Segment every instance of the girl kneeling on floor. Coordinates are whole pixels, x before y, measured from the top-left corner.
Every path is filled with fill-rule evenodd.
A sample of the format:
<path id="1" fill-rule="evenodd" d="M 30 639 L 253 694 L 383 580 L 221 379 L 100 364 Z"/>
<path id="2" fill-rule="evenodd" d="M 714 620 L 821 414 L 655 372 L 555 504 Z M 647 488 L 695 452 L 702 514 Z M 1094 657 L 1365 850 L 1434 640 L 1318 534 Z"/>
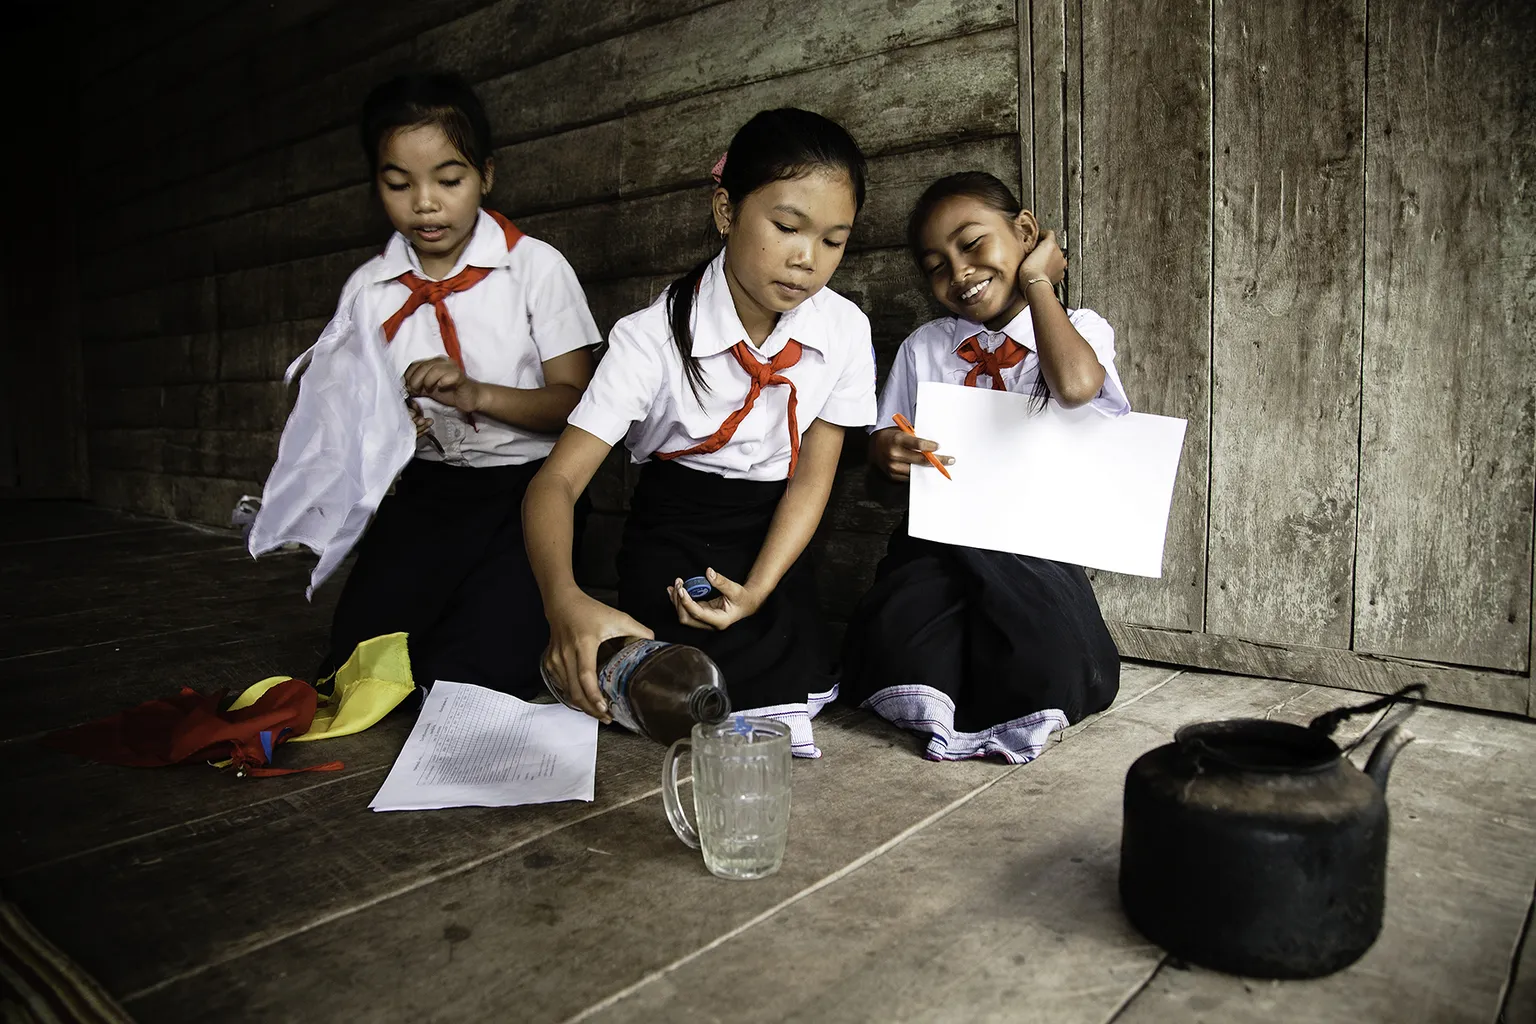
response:
<path id="1" fill-rule="evenodd" d="M 335 318 L 316 346 L 252 535 L 252 551 L 294 539 L 321 552 L 317 586 L 363 532 L 354 566 L 337 603 L 322 680 L 347 660 L 360 641 L 405 631 L 414 680 L 424 687 L 439 679 L 483 685 L 529 698 L 543 692 L 538 661 L 548 637 L 523 539 L 520 512 L 523 495 L 590 380 L 599 334 L 574 271 L 558 251 L 481 206 L 494 181 L 490 131 L 482 105 L 468 86 L 451 75 L 411 74 L 384 83 L 367 96 L 361 116 L 361 140 L 379 198 L 395 231 L 381 252 L 350 275 Z"/>
<path id="2" fill-rule="evenodd" d="M 724 242 L 721 251 L 673 282 L 653 304 L 617 322 L 593 381 L 527 496 L 524 514 L 528 548 L 551 628 L 552 668 L 577 704 L 600 719 L 609 718 L 596 683 L 596 646 L 610 635 L 634 635 L 699 646 L 721 666 L 734 710 L 786 721 L 796 755 L 817 757 L 810 720 L 837 693 L 819 638 L 815 584 L 804 552 L 828 499 L 846 427 L 869 425 L 876 409 L 869 321 L 855 305 L 824 286 L 840 262 L 865 190 L 865 164 L 857 145 L 839 125 L 812 112 L 785 109 L 762 112 L 736 132 L 712 195 L 713 222 Z M 572 507 L 609 451 L 621 438 L 640 470 L 618 556 L 618 609 L 586 596 L 572 574 Z M 681 584 L 693 576 L 706 576 L 716 596 L 695 600 Z"/>
<path id="3" fill-rule="evenodd" d="M 1119 661 L 1087 576 L 1078 565 L 910 538 L 905 518 L 895 529 L 873 586 L 854 612 L 844 644 L 843 694 L 897 724 L 928 735 L 927 758 L 944 760 L 996 755 L 1011 762 L 1029 761 L 1041 751 L 1051 733 L 1109 705 L 1118 690 Z M 928 380 L 1032 394 L 1037 410 L 1052 401 L 1069 408 L 1086 404 L 1111 417 L 1131 411 L 1114 365 L 1113 330 L 1090 309 L 1064 310 L 1053 292 L 1067 265 L 1052 232 L 1044 233 L 1003 183 L 989 173 L 969 172 L 944 177 L 928 188 L 909 217 L 909 245 L 933 296 L 955 315 L 920 326 L 902 344 L 881 395 L 868 453 L 873 467 L 900 482 L 914 472 L 933 472 L 923 453 L 941 451 L 937 442 L 904 434 L 893 424 L 896 413 L 915 420 L 918 382 Z M 1023 508 L 980 510 L 978 514 L 1011 516 L 1027 531 L 1030 512 Z"/>

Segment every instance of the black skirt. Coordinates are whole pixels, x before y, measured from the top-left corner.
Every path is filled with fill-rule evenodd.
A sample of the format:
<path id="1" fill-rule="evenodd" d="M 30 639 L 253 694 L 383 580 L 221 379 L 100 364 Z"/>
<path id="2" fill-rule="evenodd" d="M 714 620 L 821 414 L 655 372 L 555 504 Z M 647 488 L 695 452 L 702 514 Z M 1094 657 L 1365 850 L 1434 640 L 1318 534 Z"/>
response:
<path id="1" fill-rule="evenodd" d="M 1083 568 L 1049 560 L 909 538 L 904 520 L 893 535 L 873 586 L 856 607 L 845 638 L 842 695 L 899 725 L 928 735 L 927 758 L 949 760 L 996 755 L 1018 764 L 1040 754 L 1051 733 L 1109 706 L 1118 691 L 1119 658 Z"/>
<path id="2" fill-rule="evenodd" d="M 538 660 L 548 641 L 548 626 L 523 542 L 521 506 L 528 484 L 544 462 L 473 469 L 415 458 L 403 472 L 359 544 L 354 565 L 335 609 L 329 654 L 321 670 L 321 680 L 345 662 L 359 642 L 387 633 L 406 632 L 413 676 L 418 685 L 429 686 L 438 679 L 475 684 L 529 698 L 543 692 Z"/>
<path id="3" fill-rule="evenodd" d="M 814 577 L 808 556 L 798 559 L 758 611 L 721 632 L 681 625 L 666 588 L 678 578 L 701 576 L 709 567 L 739 583 L 746 583 L 787 483 L 736 480 L 658 460 L 645 464 L 634 492 L 618 556 L 618 607 L 653 630 L 659 640 L 697 646 L 721 667 L 734 711 L 781 720 L 791 728 L 794 755 L 818 757 L 809 720 L 837 694 L 821 635 Z"/>

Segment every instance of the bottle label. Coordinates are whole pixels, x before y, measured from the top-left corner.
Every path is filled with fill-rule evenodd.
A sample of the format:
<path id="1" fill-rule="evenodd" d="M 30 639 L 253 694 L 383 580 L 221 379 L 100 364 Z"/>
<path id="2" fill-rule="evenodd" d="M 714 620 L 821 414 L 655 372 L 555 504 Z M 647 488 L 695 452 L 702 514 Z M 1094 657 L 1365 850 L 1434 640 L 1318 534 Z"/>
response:
<path id="1" fill-rule="evenodd" d="M 654 640 L 639 640 L 623 648 L 600 669 L 598 675 L 599 687 L 609 706 L 609 713 L 615 722 L 638 734 L 642 733 L 632 710 L 629 694 L 630 686 L 635 670 L 641 662 L 654 652 L 669 645 L 665 642 Z"/>

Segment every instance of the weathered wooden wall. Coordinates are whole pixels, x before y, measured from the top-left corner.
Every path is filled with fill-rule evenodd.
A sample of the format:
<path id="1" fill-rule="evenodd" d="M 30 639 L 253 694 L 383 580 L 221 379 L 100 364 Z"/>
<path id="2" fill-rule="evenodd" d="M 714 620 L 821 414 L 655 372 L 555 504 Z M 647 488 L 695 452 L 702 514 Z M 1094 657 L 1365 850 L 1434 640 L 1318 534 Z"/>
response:
<path id="1" fill-rule="evenodd" d="M 238 494 L 259 490 L 289 402 L 280 371 L 318 332 L 347 273 L 375 250 L 389 230 L 371 200 L 351 118 L 369 86 L 405 67 L 448 67 L 475 82 L 492 113 L 499 173 L 493 203 L 570 257 L 605 328 L 706 252 L 706 173 L 741 120 L 767 105 L 808 105 L 844 122 L 871 155 L 871 197 L 834 286 L 870 312 L 881 366 L 930 310 L 900 245 L 906 209 L 927 180 L 951 170 L 980 166 L 1014 183 L 1071 243 L 1070 295 L 1117 325 L 1121 370 L 1138 409 L 1190 418 L 1162 580 L 1099 576 L 1100 595 L 1126 654 L 1378 689 L 1429 671 L 1449 698 L 1523 713 L 1529 709 L 1533 488 L 1531 131 L 1532 18 L 1516 0 L 1450 5 L 1404 0 L 1317 0 L 1268 6 L 1205 0 L 853 0 L 832 5 L 768 0 L 227 0 L 103 6 L 84 48 L 83 107 L 93 150 L 81 196 L 89 220 L 82 305 L 92 490 L 103 503 L 210 522 L 224 521 Z M 867 584 L 898 510 L 867 491 L 853 440 L 817 545 L 829 615 L 840 619 Z M 597 481 L 584 577 L 606 585 L 630 475 L 617 454 Z"/>
<path id="2" fill-rule="evenodd" d="M 58 8 L 28 5 L 7 12 L 7 30 L 0 38 L 0 90 L 26 108 L 25 128 L 13 127 L 0 168 L 0 188 L 11 203 L 10 227 L 0 234 L 0 365 L 4 365 L 8 381 L 0 408 L 0 498 L 80 498 L 87 495 L 86 424 L 79 315 L 78 244 L 80 221 L 77 199 L 80 126 L 76 117 L 74 69 L 69 62 L 40 59 L 39 39 L 67 43 L 68 14 Z"/>
<path id="3" fill-rule="evenodd" d="M 119 47 L 87 87 L 90 108 L 112 112 L 95 192 L 104 229 L 90 265 L 87 334 L 95 495 L 104 503 L 213 522 L 224 520 L 238 495 L 260 489 L 289 402 L 280 371 L 319 332 L 347 273 L 374 251 L 389 230 L 372 201 L 351 118 L 366 89 L 396 70 L 420 66 L 452 68 L 474 81 L 492 114 L 499 174 L 491 203 L 564 252 L 579 271 L 601 327 L 649 301 L 664 283 L 708 252 L 707 172 L 739 124 L 759 108 L 789 104 L 812 106 L 849 126 L 871 158 L 871 197 L 835 286 L 871 311 L 883 367 L 904 335 L 929 314 L 900 246 L 906 210 L 925 183 L 949 169 L 979 166 L 1019 183 L 1019 47 L 1013 0 L 864 1 L 811 6 L 778 0 L 651 0 L 550 3 L 519 0 L 367 4 L 319 1 L 203 8 L 178 33 L 145 49 L 120 42 L 115 29 L 98 45 Z M 831 516 L 823 543 L 831 603 L 844 612 L 863 587 L 895 513 L 868 502 Z M 623 460 L 617 453 L 592 490 L 596 506 L 583 574 L 596 585 L 608 584 L 626 490 Z M 852 444 L 840 491 L 850 503 L 863 485 Z"/>
<path id="4" fill-rule="evenodd" d="M 1323 0 L 1261 5 L 1222 0 L 1081 0 L 1084 260 L 1078 261 L 1076 299 L 1103 310 L 1118 327 L 1121 367 L 1136 407 L 1190 418 L 1162 581 L 1099 578 L 1099 591 L 1124 653 L 1376 689 L 1428 678 L 1441 698 L 1530 714 L 1533 449 L 1536 234 L 1531 200 L 1536 22 L 1531 5 L 1517 1 Z"/>

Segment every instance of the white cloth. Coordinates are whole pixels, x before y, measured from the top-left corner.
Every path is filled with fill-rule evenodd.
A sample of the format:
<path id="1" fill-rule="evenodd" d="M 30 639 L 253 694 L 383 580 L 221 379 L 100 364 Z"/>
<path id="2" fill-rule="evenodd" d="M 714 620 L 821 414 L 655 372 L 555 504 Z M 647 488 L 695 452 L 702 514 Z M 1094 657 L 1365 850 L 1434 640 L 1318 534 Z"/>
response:
<path id="1" fill-rule="evenodd" d="M 262 505 L 251 527 L 247 547 L 254 557 L 289 543 L 302 544 L 320 555 L 306 592 L 307 597 L 333 572 L 359 538 L 397 475 L 409 463 L 416 443 L 414 426 L 406 410 L 404 382 L 388 361 L 375 333 L 359 322 L 360 288 L 345 289 L 338 309 L 316 343 L 289 366 L 284 379 L 290 382 L 308 366 L 300 385 L 298 398 L 280 439 L 278 457 L 264 489 Z"/>
<path id="2" fill-rule="evenodd" d="M 971 336 L 981 335 L 977 343 L 990 352 L 1002 345 L 1005 335 L 1030 351 L 1024 360 L 1003 372 L 1006 391 L 1030 394 L 1040 373 L 1032 316 L 1027 307 L 1000 331 L 991 331 L 983 325 L 956 318 L 934 320 L 916 329 L 902 344 L 880 396 L 878 417 L 871 430 L 893 426 L 895 413 L 902 413 L 909 419 L 916 419 L 917 384 L 923 380 L 962 384 L 974 366 L 955 352 Z M 1098 395 L 1089 403 L 1096 411 L 1111 417 L 1124 415 L 1132 410 L 1114 363 L 1114 331 L 1110 324 L 1091 309 L 1070 310 L 1069 320 L 1093 350 L 1105 372 L 1105 380 Z M 990 380 L 977 379 L 978 386 L 990 387 Z"/>
<path id="3" fill-rule="evenodd" d="M 414 457 L 472 467 L 521 464 L 547 456 L 556 437 L 523 430 L 482 415 L 472 427 L 460 412 L 427 399 L 417 399 L 444 448 L 443 457 L 417 436 L 405 404 L 404 371 L 413 361 L 446 354 L 432 305 L 426 303 L 402 323 L 392 342 L 385 342 L 381 325 L 404 304 L 411 290 L 394 278 L 410 270 L 424 277 L 413 247 L 397 232 L 382 253 L 355 271 L 344 286 L 337 312 L 316 343 L 286 370 L 288 383 L 303 372 L 298 398 L 280 439 L 278 458 L 264 488 L 263 501 L 249 534 L 248 549 L 256 556 L 290 543 L 302 544 L 320 555 L 305 594 L 310 597 L 351 551 L 399 473 Z M 444 300 L 456 326 L 467 373 L 479 380 L 511 387 L 544 387 L 542 361 L 601 341 L 574 272 L 556 249 L 524 235 L 509 252 L 503 228 L 482 209 L 469 246 L 448 277 L 470 265 L 494 268 L 483 281 Z"/>
<path id="4" fill-rule="evenodd" d="M 523 236 L 509 252 L 502 227 L 482 209 L 469 245 L 446 279 L 468 266 L 490 268 L 494 272 L 473 287 L 451 294 L 443 301 L 456 327 L 466 372 L 477 380 L 521 390 L 545 387 L 542 363 L 571 351 L 598 345 L 602 339 L 574 271 L 559 251 L 540 239 Z M 445 450 L 440 456 L 424 437 L 417 446 L 417 457 L 473 467 L 521 464 L 547 457 L 558 435 L 527 431 L 480 414 L 472 427 L 463 412 L 426 399 L 417 400 L 424 414 L 434 420 L 432 432 Z M 363 321 L 382 343 L 382 325 L 409 299 L 410 289 L 396 278 L 409 271 L 425 278 L 413 246 L 397 231 L 382 253 L 354 272 L 353 280 L 363 285 Z M 402 323 L 393 340 L 384 346 L 390 366 L 401 376 L 412 362 L 446 355 L 433 306 L 424 304 Z"/>
<path id="5" fill-rule="evenodd" d="M 763 363 L 772 360 L 792 338 L 803 346 L 800 361 L 781 373 L 796 385 L 798 430 L 802 436 L 816 418 L 842 426 L 864 426 L 873 422 L 875 411 L 874 359 L 869 320 L 855 304 L 825 287 L 782 316 L 762 345 L 752 345 L 738 317 L 723 273 L 723 251 L 705 272 L 695 299 L 692 320 L 694 333 L 693 354 L 699 359 L 708 388 L 694 398 L 668 324 L 665 292 L 648 307 L 619 320 L 609 336 L 609 346 L 584 397 L 568 421 L 612 445 L 624 438 L 635 463 L 647 462 L 654 453 L 685 450 L 710 437 L 745 402 L 751 382 L 729 351 L 744 340 Z M 791 453 L 787 414 L 789 387 L 778 385 L 765 388 L 728 443 L 717 452 L 679 457 L 680 464 L 731 479 L 780 480 L 787 478 Z"/>

